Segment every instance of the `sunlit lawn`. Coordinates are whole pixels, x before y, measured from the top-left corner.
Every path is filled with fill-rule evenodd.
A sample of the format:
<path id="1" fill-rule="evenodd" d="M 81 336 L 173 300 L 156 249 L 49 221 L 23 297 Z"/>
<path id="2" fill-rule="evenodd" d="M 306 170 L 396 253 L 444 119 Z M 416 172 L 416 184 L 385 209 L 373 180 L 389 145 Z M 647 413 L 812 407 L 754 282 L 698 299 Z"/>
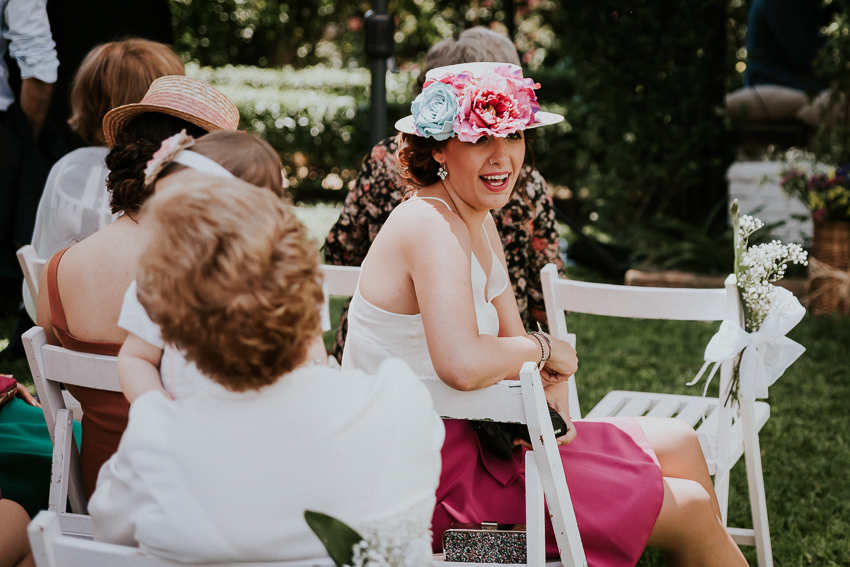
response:
<path id="1" fill-rule="evenodd" d="M 773 551 L 776 566 L 850 566 L 850 359 L 847 354 L 850 343 L 850 318 L 808 316 L 788 335 L 809 349 L 770 390 L 771 417 L 760 434 Z M 684 385 L 700 367 L 702 351 L 716 328 L 716 324 L 623 320 L 576 314 L 569 316 L 570 330 L 577 333 L 581 368 L 577 377 L 582 409 L 585 413 L 612 388 L 698 394 Z M 731 525 L 750 527 L 745 471 L 741 461 L 733 471 L 729 513 Z M 338 206 L 299 207 L 298 215 L 317 239 L 321 241 L 338 214 Z M 11 373 L 29 383 L 29 372 L 24 362 L 0 363 L 0 373 Z M 648 550 L 638 564 L 644 567 L 665 565 L 659 554 Z M 9 316 L 0 320 L 0 341 L 9 338 L 14 321 Z M 751 566 L 756 564 L 754 548 L 743 548 Z M 334 301 L 332 315 L 337 314 L 341 301 Z"/>

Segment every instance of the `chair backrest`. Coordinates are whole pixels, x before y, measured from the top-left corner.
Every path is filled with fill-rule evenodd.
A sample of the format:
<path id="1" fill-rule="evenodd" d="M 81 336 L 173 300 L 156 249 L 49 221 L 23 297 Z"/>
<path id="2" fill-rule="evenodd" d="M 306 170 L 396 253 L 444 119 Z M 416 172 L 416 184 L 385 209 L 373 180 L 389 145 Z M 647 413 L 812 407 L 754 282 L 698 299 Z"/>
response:
<path id="1" fill-rule="evenodd" d="M 603 284 L 560 279 L 555 264 L 548 264 L 540 271 L 550 333 L 562 340 L 574 340 L 575 335 L 568 332 L 565 313 L 572 312 L 626 318 L 696 321 L 720 321 L 726 319 L 741 324 L 742 313 L 734 276 L 726 278 L 724 289 L 695 289 L 643 287 Z"/>
<path id="2" fill-rule="evenodd" d="M 30 368 L 43 410 L 48 429 L 55 448 L 56 444 L 55 434 L 58 410 L 67 409 L 61 385 L 74 385 L 103 390 L 122 392 L 117 376 L 117 357 L 72 351 L 64 348 L 47 344 L 45 333 L 41 327 L 33 327 L 21 336 L 27 355 Z M 70 443 L 71 454 L 67 457 L 70 463 L 69 479 L 62 478 L 62 483 L 74 511 L 80 514 L 85 513 L 86 501 L 79 470 L 79 457 L 75 443 Z M 58 506 L 58 512 L 64 512 L 65 499 L 55 500 L 52 486 L 51 491 L 51 508 Z"/>
<path id="3" fill-rule="evenodd" d="M 322 264 L 320 267 L 323 274 L 323 284 L 324 302 L 321 315 L 322 332 L 330 331 L 332 327 L 330 320 L 330 296 L 336 296 L 349 297 L 353 296 L 359 280 L 361 267 L 326 265 Z"/>
<path id="4" fill-rule="evenodd" d="M 33 299 L 37 301 L 38 288 L 42 270 L 46 264 L 47 260 L 38 257 L 36 253 L 35 248 L 31 245 L 25 245 L 16 252 L 28 288 Z"/>
<path id="5" fill-rule="evenodd" d="M 62 533 L 57 514 L 51 511 L 41 511 L 28 527 L 28 535 L 36 563 L 40 567 L 185 567 L 186 563 L 179 563 L 153 556 L 138 548 L 92 541 L 91 539 L 69 536 Z M 333 567 L 334 563 L 329 557 L 305 560 L 272 562 L 234 563 L 215 563 L 216 567 Z"/>

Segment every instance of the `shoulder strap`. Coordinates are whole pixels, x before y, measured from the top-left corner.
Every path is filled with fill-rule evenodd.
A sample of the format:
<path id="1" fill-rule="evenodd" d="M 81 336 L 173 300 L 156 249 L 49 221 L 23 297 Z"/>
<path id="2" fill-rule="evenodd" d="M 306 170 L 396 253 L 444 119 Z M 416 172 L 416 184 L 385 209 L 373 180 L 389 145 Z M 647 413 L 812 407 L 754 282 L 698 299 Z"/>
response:
<path id="1" fill-rule="evenodd" d="M 482 223 L 481 228 L 484 233 L 485 239 L 487 242 L 492 254 L 495 256 L 495 252 L 492 246 L 492 244 L 485 228 Z"/>
<path id="2" fill-rule="evenodd" d="M 58 266 L 62 257 L 69 248 L 65 248 L 55 254 L 49 261 L 47 267 L 47 288 L 50 310 L 50 316 L 54 331 L 57 337 L 64 346 L 63 335 L 68 335 L 67 324 L 58 288 Z"/>

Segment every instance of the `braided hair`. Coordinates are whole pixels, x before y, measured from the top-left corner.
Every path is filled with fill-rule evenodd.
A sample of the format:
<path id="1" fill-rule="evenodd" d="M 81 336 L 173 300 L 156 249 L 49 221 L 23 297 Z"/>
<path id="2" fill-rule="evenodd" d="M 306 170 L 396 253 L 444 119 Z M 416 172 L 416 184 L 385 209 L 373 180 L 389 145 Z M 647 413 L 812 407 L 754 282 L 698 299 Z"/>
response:
<path id="1" fill-rule="evenodd" d="M 110 172 L 107 178 L 107 188 L 111 194 L 110 205 L 112 213 L 138 211 L 142 205 L 153 193 L 153 187 L 145 185 L 144 181 L 146 164 L 160 147 L 162 141 L 185 129 L 190 136 L 199 137 L 207 134 L 205 130 L 182 119 L 161 113 L 149 112 L 133 118 L 116 136 L 116 142 L 107 155 L 105 161 Z"/>

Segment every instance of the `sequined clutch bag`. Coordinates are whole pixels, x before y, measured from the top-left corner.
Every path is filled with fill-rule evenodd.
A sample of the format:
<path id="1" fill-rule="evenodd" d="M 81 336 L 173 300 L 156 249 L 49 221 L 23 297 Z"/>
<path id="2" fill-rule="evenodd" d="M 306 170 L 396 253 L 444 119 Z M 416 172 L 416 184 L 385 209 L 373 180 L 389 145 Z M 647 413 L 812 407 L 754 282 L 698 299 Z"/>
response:
<path id="1" fill-rule="evenodd" d="M 482 522 L 481 524 L 469 523 L 454 523 L 443 535 L 443 545 L 446 562 L 486 563 L 509 564 L 527 564 L 526 526 L 522 524 L 498 524 L 494 522 Z"/>

